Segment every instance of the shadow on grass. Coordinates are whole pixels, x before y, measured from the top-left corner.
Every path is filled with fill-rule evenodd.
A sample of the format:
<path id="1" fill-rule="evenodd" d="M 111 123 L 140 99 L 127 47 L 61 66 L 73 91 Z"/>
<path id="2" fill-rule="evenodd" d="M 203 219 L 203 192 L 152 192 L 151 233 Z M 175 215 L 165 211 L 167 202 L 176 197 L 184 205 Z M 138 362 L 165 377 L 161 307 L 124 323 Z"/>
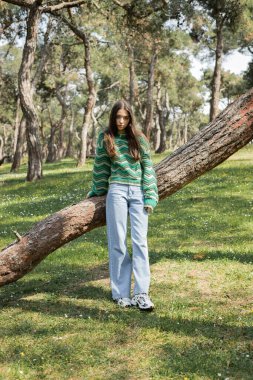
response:
<path id="1" fill-rule="evenodd" d="M 111 294 L 110 289 L 106 290 L 100 287 L 95 287 L 92 285 L 86 285 L 91 281 L 97 281 L 109 278 L 108 263 L 103 263 L 86 268 L 83 266 L 72 265 L 67 264 L 61 265 L 55 263 L 47 260 L 47 262 L 39 265 L 35 270 L 17 282 L 5 286 L 0 289 L 0 304 L 2 307 L 11 306 L 23 297 L 35 295 L 41 293 L 56 296 L 63 296 L 72 297 L 76 299 L 111 299 Z M 161 261 L 168 260 L 188 261 L 225 260 L 237 261 L 241 263 L 253 263 L 253 254 L 243 254 L 220 251 L 212 252 L 202 255 L 199 259 L 195 252 L 188 252 L 180 253 L 177 251 L 164 251 L 156 253 L 150 252 L 150 262 L 151 266 Z M 29 279 L 29 276 L 35 276 L 35 279 Z M 101 238 L 105 238 L 103 235 Z"/>
<path id="2" fill-rule="evenodd" d="M 37 267 L 32 273 L 27 275 L 35 276 L 35 279 L 26 278 L 5 286 L 0 289 L 0 303 L 1 307 L 12 307 L 24 297 L 31 297 L 41 293 L 46 297 L 71 297 L 74 299 L 94 299 L 94 300 L 107 298 L 110 299 L 110 291 L 102 288 L 86 284 L 92 281 L 107 279 L 109 275 L 108 270 L 108 264 L 101 263 L 101 264 L 85 269 L 84 267 L 73 265 L 59 265 L 51 262 L 46 264 L 41 264 L 41 267 Z"/>
<path id="3" fill-rule="evenodd" d="M 0 293 L 0 300 L 1 308 L 13 308 L 49 314 L 53 316 L 62 316 L 67 312 L 71 318 L 79 317 L 80 313 L 104 320 L 108 319 L 107 311 L 96 307 L 85 307 L 77 305 L 72 301 L 81 300 L 98 300 L 111 301 L 111 294 L 110 290 L 90 283 L 99 280 L 108 279 L 108 263 L 102 263 L 102 264 L 86 269 L 76 266 L 71 266 L 51 264 L 42 271 L 35 274 L 38 276 L 45 275 L 45 280 L 40 278 L 18 282 L 1 288 Z M 135 313 L 136 318 L 134 323 L 139 323 L 143 327 L 147 327 L 158 328 L 162 331 L 169 331 L 175 333 L 182 333 L 193 336 L 201 334 L 207 337 L 220 336 L 223 340 L 233 336 L 237 338 L 241 336 L 248 339 L 253 336 L 253 329 L 249 327 L 235 327 L 223 324 L 222 322 L 215 323 L 210 321 L 193 320 L 189 320 L 181 318 L 171 318 L 163 316 L 159 316 L 155 313 L 140 313 L 135 309 L 130 309 L 124 314 L 124 318 L 130 323 L 131 317 L 128 311 Z M 123 310 L 117 308 L 109 311 L 117 317 L 122 316 Z M 33 297 L 41 293 L 45 299 L 39 300 Z"/>
<path id="4" fill-rule="evenodd" d="M 163 260 L 194 261 L 204 261 L 208 260 L 212 261 L 223 260 L 237 261 L 237 262 L 250 264 L 253 263 L 253 252 L 245 254 L 235 253 L 227 251 L 228 252 L 220 251 L 211 251 L 202 253 L 198 255 L 196 252 L 190 252 L 192 251 L 184 252 L 173 251 L 160 251 L 154 253 L 150 252 L 150 261 L 151 265 Z"/>
<path id="5" fill-rule="evenodd" d="M 65 296 L 84 299 L 91 298 L 93 299 L 104 298 L 105 292 L 108 297 L 110 293 L 101 290 L 103 288 L 96 288 L 92 286 L 86 286 L 87 282 L 100 280 L 108 278 L 108 265 L 103 263 L 88 269 L 71 265 L 58 265 L 54 263 L 50 263 L 42 268 L 38 268 L 30 275 L 34 275 L 39 278 L 22 281 L 22 280 L 5 286 L 0 289 L 0 302 L 1 306 L 8 306 L 17 301 L 26 296 L 32 296 L 41 293 L 57 296 Z M 42 275 L 45 279 L 39 279 Z"/>
<path id="6" fill-rule="evenodd" d="M 0 289 L 0 303 L 2 310 L 10 310 L 10 315 L 15 316 L 16 313 L 38 313 L 45 317 L 53 317 L 55 322 L 39 324 L 32 320 L 23 318 L 10 326 L 1 326 L 0 335 L 16 339 L 25 338 L 29 336 L 31 340 L 43 339 L 43 350 L 48 349 L 50 355 L 63 349 L 56 340 L 52 342 L 52 336 L 62 335 L 69 335 L 72 327 L 74 334 L 92 333 L 86 323 L 96 323 L 106 331 L 110 331 L 110 336 L 114 341 L 114 350 L 121 347 L 122 342 L 132 344 L 130 338 L 124 334 L 124 330 L 133 329 L 138 334 L 146 329 L 166 337 L 159 345 L 158 353 L 155 348 L 152 357 L 160 363 L 158 373 L 165 378 L 171 374 L 180 378 L 184 373 L 193 376 L 204 376 L 216 380 L 218 371 L 225 377 L 247 380 L 251 379 L 250 375 L 253 370 L 252 364 L 238 347 L 251 347 L 253 336 L 253 330 L 251 326 L 234 326 L 227 322 L 219 321 L 213 316 L 204 321 L 200 315 L 197 319 L 190 319 L 179 316 L 173 317 L 169 310 L 170 305 L 158 305 L 157 312 L 149 313 L 143 313 L 136 309 L 123 310 L 112 304 L 110 290 L 90 282 L 100 280 L 108 279 L 108 264 L 103 263 L 86 269 L 76 265 L 62 265 L 51 263 L 44 263 L 34 275 L 38 278 L 23 280 Z M 111 357 L 110 350 L 97 346 L 95 342 L 90 342 L 90 349 L 96 352 L 96 367 L 101 361 L 110 363 Z M 64 357 L 71 361 L 71 368 L 80 366 L 79 359 L 75 353 L 76 346 L 70 343 Z M 169 258 L 166 253 L 159 255 L 159 259 L 192 259 L 192 254 L 181 255 L 174 251 Z M 12 363 L 19 362 L 20 358 L 19 351 L 24 351 L 17 346 L 14 353 L 10 355 Z M 54 363 L 60 366 L 63 358 L 54 354 Z M 191 339 L 187 344 L 178 344 L 183 339 Z M 6 358 L 0 362 L 8 365 L 10 359 Z M 117 372 L 110 378 L 117 380 Z M 119 329 L 109 330 L 118 324 Z M 156 371 L 150 367 L 147 372 Z M 31 360 L 35 359 L 31 353 Z M 216 259 L 221 257 L 220 252 Z M 227 253 L 222 253 L 225 258 Z M 90 305 L 90 300 L 95 301 Z M 49 342 L 44 338 L 50 338 Z M 158 257 L 151 254 L 151 257 Z"/>
<path id="7" fill-rule="evenodd" d="M 152 357 L 159 362 L 159 374 L 164 375 L 171 373 L 179 376 L 183 374 L 205 376 L 211 379 L 216 379 L 219 371 L 228 377 L 244 379 L 249 379 L 253 369 L 252 363 L 236 346 L 241 347 L 242 343 L 250 348 L 253 337 L 253 331 L 251 326 L 238 327 L 222 322 L 217 322 L 209 320 L 190 319 L 178 317 L 164 316 L 164 311 L 160 316 L 157 312 L 149 313 L 143 313 L 136 309 L 123 310 L 115 306 L 107 309 L 105 304 L 99 308 L 99 300 L 109 299 L 108 292 L 90 285 L 82 287 L 81 283 L 74 285 L 73 278 L 71 282 L 65 282 L 61 289 L 65 288 L 64 296 L 74 298 L 67 300 L 52 298 L 47 300 L 25 299 L 26 294 L 20 294 L 20 298 L 2 307 L 17 308 L 19 313 L 28 311 L 42 314 L 53 317 L 59 317 L 59 326 L 47 324 L 47 327 L 38 325 L 33 321 L 26 320 L 7 328 L 5 326 L 0 329 L 0 335 L 17 338 L 30 335 L 32 339 L 39 338 L 48 338 L 57 335 L 69 334 L 70 324 L 75 325 L 73 334 L 84 333 L 86 328 L 86 321 L 96 321 L 103 324 L 103 328 L 105 332 L 110 325 L 119 323 L 119 327 L 115 333 L 111 332 L 111 336 L 114 336 L 114 346 L 118 338 L 119 348 L 122 342 L 132 344 L 128 336 L 123 334 L 124 329 L 134 329 L 137 335 L 144 329 L 156 330 L 158 335 L 166 333 L 167 339 L 159 344 L 159 356 L 155 349 Z M 76 301 L 81 298 L 90 298 L 98 300 L 97 307 L 78 305 Z M 98 366 L 100 361 L 99 355 L 103 355 L 103 361 L 111 357 L 109 349 L 100 353 L 94 341 L 91 346 L 96 350 L 96 361 Z M 43 292 L 52 291 L 49 284 L 43 284 L 35 281 L 31 283 Z M 72 365 L 78 364 L 78 360 L 75 355 L 75 346 L 68 345 Z M 191 338 L 187 344 L 179 344 L 180 340 Z M 60 320 L 68 318 L 68 322 L 64 326 Z M 49 342 L 49 350 L 53 349 L 54 343 Z M 56 356 L 53 360 L 61 362 L 61 358 Z M 76 289 L 68 289 L 72 285 L 76 286 Z M 7 356 L 5 362 L 9 363 Z"/>

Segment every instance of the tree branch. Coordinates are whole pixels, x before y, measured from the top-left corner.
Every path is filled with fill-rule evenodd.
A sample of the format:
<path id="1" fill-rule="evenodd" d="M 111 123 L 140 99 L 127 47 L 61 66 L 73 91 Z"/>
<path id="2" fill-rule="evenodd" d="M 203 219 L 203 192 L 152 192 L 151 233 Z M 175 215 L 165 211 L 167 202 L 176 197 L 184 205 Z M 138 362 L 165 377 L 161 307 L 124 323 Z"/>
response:
<path id="1" fill-rule="evenodd" d="M 120 84 L 120 81 L 117 81 L 115 82 L 109 86 L 104 88 L 99 89 L 97 92 L 108 90 Z"/>
<path id="2" fill-rule="evenodd" d="M 48 6 L 42 6 L 42 11 L 45 12 L 52 12 L 57 11 L 64 8 L 69 8 L 84 4 L 85 2 L 85 0 L 73 0 L 75 1 L 63 2 L 59 3 L 59 4 Z"/>
<path id="3" fill-rule="evenodd" d="M 85 33 L 78 28 L 74 23 L 72 19 L 71 23 L 65 16 L 61 15 L 54 11 L 52 11 L 51 14 L 59 19 L 69 27 L 75 35 L 83 41 L 83 42 L 86 41 L 87 37 Z"/>
<path id="4" fill-rule="evenodd" d="M 57 11 L 64 8 L 69 8 L 84 4 L 85 2 L 85 0 L 75 0 L 71 1 L 64 1 L 54 5 L 48 5 L 46 4 L 41 6 L 41 8 L 40 8 L 42 12 L 50 12 Z M 31 8 L 32 6 L 37 0 L 2 0 L 5 2 L 23 7 L 27 8 Z"/>
<path id="5" fill-rule="evenodd" d="M 138 12 L 138 2 L 133 0 L 133 1 L 126 3 L 122 3 L 118 0 L 112 0 L 114 4 L 122 8 L 126 11 L 128 15 L 135 16 L 136 16 L 136 11 L 138 14 L 137 18 L 142 19 L 144 19 L 148 17 L 155 12 L 162 11 L 160 10 L 164 10 L 165 7 L 168 7 L 168 4 L 166 0 L 160 1 L 163 3 L 161 4 L 157 2 L 159 1 L 152 1 L 148 3 L 143 13 Z"/>
<path id="6" fill-rule="evenodd" d="M 32 8 L 30 7 L 37 1 L 35 0 L 2 0 L 5 2 L 16 5 L 28 8 Z"/>
<path id="7" fill-rule="evenodd" d="M 253 50 L 249 45 L 248 48 L 247 48 L 250 53 L 253 54 Z"/>
<path id="8" fill-rule="evenodd" d="M 121 7 L 122 8 L 126 9 L 127 10 L 131 4 L 127 3 L 126 4 L 122 4 L 120 1 L 116 0 L 112 0 L 114 4 L 115 4 Z"/>

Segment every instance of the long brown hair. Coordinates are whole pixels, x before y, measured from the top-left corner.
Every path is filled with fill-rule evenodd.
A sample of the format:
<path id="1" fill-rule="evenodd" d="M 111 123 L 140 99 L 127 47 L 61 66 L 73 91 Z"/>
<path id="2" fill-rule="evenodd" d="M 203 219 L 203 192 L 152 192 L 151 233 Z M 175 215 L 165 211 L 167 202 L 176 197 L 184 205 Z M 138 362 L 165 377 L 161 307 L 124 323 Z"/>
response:
<path id="1" fill-rule="evenodd" d="M 118 100 L 113 106 L 111 110 L 109 121 L 109 125 L 105 132 L 104 138 L 107 151 L 110 157 L 116 157 L 116 151 L 115 146 L 114 139 L 118 132 L 116 121 L 117 112 L 121 109 L 127 110 L 129 117 L 129 123 L 125 129 L 126 137 L 128 141 L 129 151 L 132 157 L 137 161 L 140 159 L 140 145 L 138 137 L 145 135 L 136 128 L 133 112 L 130 105 L 124 100 Z"/>

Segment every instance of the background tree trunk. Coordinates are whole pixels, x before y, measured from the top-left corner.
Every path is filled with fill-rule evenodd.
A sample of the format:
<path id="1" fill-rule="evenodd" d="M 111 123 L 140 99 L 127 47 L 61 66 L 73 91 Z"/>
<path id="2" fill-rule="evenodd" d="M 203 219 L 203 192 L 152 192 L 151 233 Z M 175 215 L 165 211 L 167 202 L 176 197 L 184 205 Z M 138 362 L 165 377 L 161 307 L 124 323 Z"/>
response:
<path id="1" fill-rule="evenodd" d="M 64 141 L 64 135 L 65 121 L 66 123 L 68 109 L 69 107 L 66 101 L 67 89 L 66 85 L 64 91 L 63 97 L 60 92 L 56 90 L 56 96 L 61 106 L 61 116 L 60 120 L 57 125 L 57 129 L 59 129 L 59 133 L 57 151 L 57 159 L 62 159 L 65 155 L 66 151 L 66 147 Z"/>
<path id="2" fill-rule="evenodd" d="M 153 54 L 152 54 L 149 68 L 148 81 L 147 99 L 146 106 L 146 116 L 144 126 L 144 134 L 148 137 L 146 138 L 150 139 L 151 131 L 153 124 L 153 97 L 154 81 L 155 67 L 157 60 L 157 49 L 155 46 L 154 49 Z"/>
<path id="3" fill-rule="evenodd" d="M 74 112 L 72 106 L 71 109 L 71 119 L 69 127 L 68 136 L 68 141 L 66 153 L 66 157 L 73 157 L 74 155 L 73 139 L 74 135 Z"/>
<path id="4" fill-rule="evenodd" d="M 162 95 L 162 91 L 161 84 L 160 79 L 157 84 L 157 103 L 158 121 L 160 129 L 160 134 L 159 145 L 156 147 L 155 152 L 157 153 L 161 153 L 165 151 L 166 149 L 166 124 L 168 113 L 168 98 L 166 92 L 163 97 Z"/>
<path id="5" fill-rule="evenodd" d="M 92 121 L 92 115 L 96 100 L 96 93 L 95 86 L 93 78 L 93 73 L 91 67 L 90 45 L 89 36 L 83 33 L 83 40 L 85 51 L 85 66 L 86 76 L 88 88 L 88 100 L 85 108 L 85 112 L 83 122 L 81 134 L 81 147 L 79 159 L 78 166 L 83 166 L 86 161 L 87 139 L 87 133 Z"/>
<path id="6" fill-rule="evenodd" d="M 155 118 L 155 122 L 153 130 L 153 148 L 156 152 L 160 145 L 161 130 L 159 122 L 159 115 L 157 114 Z"/>
<path id="7" fill-rule="evenodd" d="M 188 127 L 187 120 L 187 116 L 188 115 L 184 114 L 183 121 L 184 125 L 183 136 L 183 143 L 186 144 L 188 140 Z"/>
<path id="8" fill-rule="evenodd" d="M 134 110 L 135 105 L 136 97 L 138 90 L 136 80 L 135 69 L 134 54 L 134 50 L 129 41 L 127 41 L 128 54 L 129 60 L 129 103 Z"/>
<path id="9" fill-rule="evenodd" d="M 47 146 L 47 150 L 48 154 L 47 153 L 46 163 L 52 163 L 56 161 L 57 159 L 57 147 L 55 143 L 55 136 L 57 128 L 57 123 L 54 123 L 52 119 L 51 112 L 49 107 L 47 107 L 50 123 L 50 134 L 48 140 Z"/>
<path id="10" fill-rule="evenodd" d="M 22 118 L 20 122 L 18 130 L 18 134 L 16 146 L 14 156 L 13 161 L 10 172 L 14 172 L 18 170 L 21 164 L 22 157 L 23 153 L 23 148 L 25 136 L 26 125 L 26 121 L 24 117 L 23 115 Z"/>
<path id="11" fill-rule="evenodd" d="M 212 82 L 212 88 L 210 108 L 210 121 L 213 121 L 218 114 L 219 112 L 220 89 L 221 85 L 221 74 L 223 54 L 223 22 L 221 18 L 219 18 L 216 22 L 216 34 L 217 38 L 216 42 L 215 61 L 215 65 Z"/>
<path id="12" fill-rule="evenodd" d="M 26 133 L 28 153 L 28 165 L 27 180 L 30 181 L 42 178 L 42 165 L 41 148 L 39 134 L 39 121 L 33 101 L 33 88 L 31 78 L 32 67 L 34 60 L 36 48 L 38 28 L 41 12 L 39 8 L 43 0 L 36 0 L 30 8 L 27 24 L 27 32 L 25 44 L 23 51 L 23 55 L 18 77 L 19 91 L 20 101 L 23 114 L 26 120 Z"/>
<path id="13" fill-rule="evenodd" d="M 92 127 L 91 142 L 91 149 L 90 153 L 91 155 L 95 155 L 96 149 L 96 125 L 94 121 Z"/>
<path id="14" fill-rule="evenodd" d="M 158 182 L 159 201 L 174 193 L 196 178 L 223 162 L 231 155 L 251 141 L 253 137 L 253 89 L 248 92 L 242 96 L 224 110 L 215 121 L 206 126 L 189 141 L 170 156 L 161 161 L 155 168 Z M 18 240 L 2 250 L 0 254 L 0 286 L 16 281 L 30 271 L 49 254 L 66 243 L 93 229 L 105 224 L 105 204 L 106 196 L 87 199 L 75 205 L 65 208 L 34 225 L 30 231 L 22 236 L 18 236 Z"/>
<path id="15" fill-rule="evenodd" d="M 51 163 L 62 158 L 63 157 L 65 153 L 64 136 L 64 127 L 67 116 L 68 105 L 66 103 L 64 97 L 61 96 L 60 91 L 59 89 L 56 89 L 56 96 L 61 106 L 61 115 L 60 119 L 56 122 L 54 122 L 49 108 L 48 106 L 48 111 L 51 128 L 50 129 L 50 135 L 48 141 L 48 153 L 46 161 L 47 163 Z M 55 140 L 56 133 L 58 130 L 59 132 L 58 144 L 57 145 Z"/>
<path id="16" fill-rule="evenodd" d="M 18 95 L 16 103 L 15 119 L 14 132 L 13 149 L 13 155 L 15 155 L 16 148 L 19 134 L 20 126 L 21 122 L 20 117 L 20 99 Z"/>
<path id="17" fill-rule="evenodd" d="M 92 122 L 92 116 L 96 101 L 96 93 L 95 84 L 93 78 L 93 74 L 91 64 L 91 57 L 90 36 L 86 33 L 85 33 L 73 23 L 73 18 L 70 14 L 70 22 L 64 17 L 62 15 L 61 20 L 66 23 L 76 36 L 82 40 L 84 47 L 84 61 L 85 73 L 87 82 L 88 90 L 88 99 L 85 108 L 82 127 L 81 136 L 81 145 L 78 163 L 78 166 L 82 166 L 86 163 L 87 140 L 87 133 L 90 126 Z M 56 13 L 54 14 L 58 17 Z"/>
<path id="18" fill-rule="evenodd" d="M 57 147 L 55 143 L 55 135 L 57 128 L 58 127 L 54 124 L 51 124 L 50 133 L 50 135 L 48 139 L 48 154 L 46 159 L 46 163 L 52 163 L 56 161 L 57 159 Z"/>
<path id="19" fill-rule="evenodd" d="M 0 134 L 0 158 L 1 160 L 4 154 L 3 152 L 4 150 L 4 140 L 2 136 Z"/>
<path id="20" fill-rule="evenodd" d="M 175 108 L 173 108 L 172 117 L 172 121 L 170 125 L 169 132 L 168 130 L 169 145 L 169 149 L 172 150 L 173 148 L 173 136 L 176 125 L 176 115 Z"/>

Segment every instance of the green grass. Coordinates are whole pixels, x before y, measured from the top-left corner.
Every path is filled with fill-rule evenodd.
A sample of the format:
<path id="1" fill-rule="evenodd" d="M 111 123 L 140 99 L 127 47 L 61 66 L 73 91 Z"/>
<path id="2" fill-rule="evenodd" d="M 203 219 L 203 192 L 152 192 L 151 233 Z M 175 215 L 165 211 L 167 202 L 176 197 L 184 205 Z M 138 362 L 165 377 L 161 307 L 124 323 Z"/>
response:
<path id="1" fill-rule="evenodd" d="M 253 206 L 253 187 L 252 183 L 253 146 L 248 146 L 236 154 L 223 164 L 160 203 L 150 217 L 149 230 L 149 247 L 152 277 L 151 292 L 156 308 L 153 313 L 144 314 L 135 309 L 123 310 L 111 302 L 109 285 L 106 231 L 105 227 L 97 229 L 66 245 L 49 256 L 29 274 L 16 283 L 0 288 L 0 379 L 7 380 L 69 379 L 73 380 L 100 379 L 118 380 L 123 379 L 221 379 L 252 380 L 253 376 Z M 82 200 L 90 189 L 93 160 L 89 160 L 85 169 L 76 168 L 73 160 L 64 160 L 59 163 L 45 165 L 44 179 L 36 183 L 25 183 L 26 168 L 22 167 L 19 174 L 10 174 L 8 164 L 0 167 L 1 193 L 0 218 L 0 249 L 15 239 L 13 229 L 23 234 L 37 221 L 64 207 Z M 164 155 L 152 156 L 157 163 Z"/>

